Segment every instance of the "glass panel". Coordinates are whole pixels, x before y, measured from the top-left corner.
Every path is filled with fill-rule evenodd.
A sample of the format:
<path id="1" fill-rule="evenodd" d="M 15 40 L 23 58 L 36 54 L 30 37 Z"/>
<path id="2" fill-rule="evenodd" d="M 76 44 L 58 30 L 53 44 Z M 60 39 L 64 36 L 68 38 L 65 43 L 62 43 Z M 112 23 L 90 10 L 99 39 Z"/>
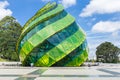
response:
<path id="1" fill-rule="evenodd" d="M 32 36 L 37 32 L 44 28 L 44 27 L 53 23 L 57 21 L 58 20 L 59 20 L 67 15 L 68 14 L 64 11 L 62 12 L 56 16 L 40 24 L 33 29 L 29 32 L 27 34 L 23 39 L 23 41 L 22 39 L 20 45 L 22 44 L 22 45 Z M 19 45 L 19 51 L 21 48 Z"/>
<path id="2" fill-rule="evenodd" d="M 40 58 L 47 52 L 51 49 L 59 44 L 67 38 L 74 34 L 78 29 L 78 26 L 77 28 L 76 23 L 73 23 L 73 24 L 66 28 L 60 32 L 54 35 L 45 41 L 31 52 L 30 55 L 30 56 L 34 56 L 32 57 L 36 56 L 33 62 L 35 62 Z M 57 56 L 59 56 L 60 54 L 57 55 L 57 53 L 55 52 L 52 54 L 56 53 Z M 56 51 L 60 51 L 57 49 L 56 47 Z M 55 57 L 52 59 L 56 60 Z"/>
<path id="3" fill-rule="evenodd" d="M 68 37 L 75 33 L 78 29 L 78 28 L 75 22 L 74 23 L 60 32 L 54 35 L 48 39 L 49 42 L 56 46 L 57 45 Z"/>
<path id="4" fill-rule="evenodd" d="M 66 56 L 62 59 L 51 66 L 63 66 L 71 61 L 73 61 L 73 59 L 77 57 L 82 53 L 83 53 L 84 49 L 84 48 L 85 47 L 86 49 L 87 45 L 86 47 L 85 44 L 86 44 L 86 40 L 83 42 L 84 43 L 80 45 L 80 46 Z M 78 61 L 74 61 L 74 64 L 77 64 Z M 74 66 L 72 63 L 71 66 Z M 83 48 L 83 45 L 85 46 L 84 47 Z"/>
<path id="5" fill-rule="evenodd" d="M 66 16 L 67 13 L 64 11 L 60 14 L 59 14 L 56 16 L 40 24 L 33 29 L 29 32 L 27 34 L 27 39 L 28 39 L 37 32 L 46 26 L 51 24 L 60 19 Z M 32 35 L 29 35 L 30 34 Z"/>

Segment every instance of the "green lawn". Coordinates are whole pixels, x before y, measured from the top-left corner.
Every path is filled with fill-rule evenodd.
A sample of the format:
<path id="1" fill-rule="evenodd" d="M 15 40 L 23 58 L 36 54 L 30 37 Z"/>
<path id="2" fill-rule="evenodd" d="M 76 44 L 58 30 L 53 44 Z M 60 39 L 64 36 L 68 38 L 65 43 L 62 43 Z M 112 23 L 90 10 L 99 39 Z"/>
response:
<path id="1" fill-rule="evenodd" d="M 0 58 L 0 62 L 8 62 L 8 60 Z"/>

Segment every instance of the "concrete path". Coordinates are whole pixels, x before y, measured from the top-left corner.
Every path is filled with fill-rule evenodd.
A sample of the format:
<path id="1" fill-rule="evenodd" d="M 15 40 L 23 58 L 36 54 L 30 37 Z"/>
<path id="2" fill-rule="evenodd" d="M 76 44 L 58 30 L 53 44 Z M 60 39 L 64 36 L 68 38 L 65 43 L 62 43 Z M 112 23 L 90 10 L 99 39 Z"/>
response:
<path id="1" fill-rule="evenodd" d="M 120 64 L 114 65 L 115 64 L 109 65 L 111 64 L 105 64 L 101 66 L 84 67 L 49 67 L 51 68 L 43 67 L 20 67 L 16 66 L 12 67 L 4 66 L 0 66 L 0 80 L 120 80 Z"/>

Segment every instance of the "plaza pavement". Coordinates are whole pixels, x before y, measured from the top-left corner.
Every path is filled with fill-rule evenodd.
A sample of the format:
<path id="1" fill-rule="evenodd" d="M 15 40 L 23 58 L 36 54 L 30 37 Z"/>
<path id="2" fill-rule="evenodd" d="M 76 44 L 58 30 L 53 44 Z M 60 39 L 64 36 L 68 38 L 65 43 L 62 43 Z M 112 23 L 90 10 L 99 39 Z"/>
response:
<path id="1" fill-rule="evenodd" d="M 120 80 L 120 64 L 100 64 L 100 66 L 82 67 L 48 67 L 50 68 L 46 67 L 28 67 L 12 66 L 2 66 L 1 64 L 0 69 L 0 80 Z"/>

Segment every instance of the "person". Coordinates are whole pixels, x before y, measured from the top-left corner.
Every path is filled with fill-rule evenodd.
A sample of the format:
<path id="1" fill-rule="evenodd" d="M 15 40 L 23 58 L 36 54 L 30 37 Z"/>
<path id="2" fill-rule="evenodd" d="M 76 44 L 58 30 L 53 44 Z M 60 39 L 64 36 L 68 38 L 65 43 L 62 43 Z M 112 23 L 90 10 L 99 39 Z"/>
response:
<path id="1" fill-rule="evenodd" d="M 32 68 L 34 64 L 34 63 L 29 64 L 31 65 Z"/>

